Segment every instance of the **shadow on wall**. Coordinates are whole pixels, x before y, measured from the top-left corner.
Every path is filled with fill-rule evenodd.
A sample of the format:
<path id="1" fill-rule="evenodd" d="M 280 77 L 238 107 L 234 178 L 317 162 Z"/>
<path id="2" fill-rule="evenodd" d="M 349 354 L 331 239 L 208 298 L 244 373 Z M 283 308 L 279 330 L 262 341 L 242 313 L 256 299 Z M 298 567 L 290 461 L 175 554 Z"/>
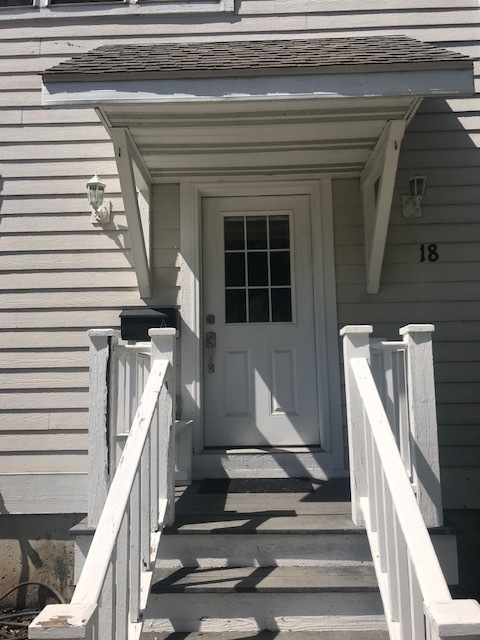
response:
<path id="1" fill-rule="evenodd" d="M 58 601 L 47 586 L 52 587 L 62 594 L 64 598 L 69 599 L 73 590 L 74 550 L 74 542 L 69 533 L 70 528 L 79 522 L 83 516 L 75 514 L 35 515 L 9 515 L 3 510 L 0 516 L 0 597 L 5 593 L 20 583 L 31 581 L 43 583 L 48 586 L 38 585 L 22 586 L 0 601 L 0 608 L 14 607 L 19 609 L 28 608 L 42 608 L 48 603 L 53 603 Z"/>

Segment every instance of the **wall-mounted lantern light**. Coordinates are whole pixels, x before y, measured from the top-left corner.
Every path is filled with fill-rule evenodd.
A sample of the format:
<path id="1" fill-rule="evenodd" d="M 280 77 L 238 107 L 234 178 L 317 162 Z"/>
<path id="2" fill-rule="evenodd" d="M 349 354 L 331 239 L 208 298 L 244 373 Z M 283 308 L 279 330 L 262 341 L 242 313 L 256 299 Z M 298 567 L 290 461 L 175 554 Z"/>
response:
<path id="1" fill-rule="evenodd" d="M 96 174 L 95 174 L 87 184 L 88 201 L 92 208 L 91 219 L 92 224 L 105 224 L 110 222 L 111 216 L 112 205 L 110 201 L 104 201 L 105 184 L 100 180 Z"/>
<path id="2" fill-rule="evenodd" d="M 427 185 L 427 177 L 417 174 L 409 179 L 410 195 L 402 197 L 403 207 L 403 217 L 407 218 L 416 217 L 422 217 L 422 201 L 426 191 Z"/>

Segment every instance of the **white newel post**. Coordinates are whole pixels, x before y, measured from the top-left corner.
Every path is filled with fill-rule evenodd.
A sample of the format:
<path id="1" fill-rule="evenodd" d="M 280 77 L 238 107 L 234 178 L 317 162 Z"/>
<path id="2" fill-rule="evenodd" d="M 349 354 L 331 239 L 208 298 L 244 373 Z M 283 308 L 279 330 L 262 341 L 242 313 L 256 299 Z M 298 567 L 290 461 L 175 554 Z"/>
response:
<path id="1" fill-rule="evenodd" d="M 408 399 L 411 439 L 412 466 L 417 493 L 417 500 L 427 528 L 443 525 L 438 442 L 431 333 L 435 330 L 432 324 L 411 324 L 400 329 L 406 349 Z"/>
<path id="2" fill-rule="evenodd" d="M 340 334 L 343 338 L 343 346 L 348 434 L 352 516 L 353 522 L 358 525 L 363 524 L 363 516 L 360 506 L 360 498 L 367 496 L 367 475 L 365 457 L 364 415 L 363 406 L 350 365 L 351 358 L 365 358 L 370 363 L 370 346 L 369 335 L 373 332 L 373 327 L 369 325 L 350 325 L 341 329 Z"/>
<path id="3" fill-rule="evenodd" d="M 160 432 L 158 437 L 159 485 L 159 499 L 167 497 L 168 503 L 164 521 L 165 525 L 173 524 L 175 517 L 175 421 L 176 411 L 175 407 L 176 387 L 176 360 L 175 356 L 177 332 L 175 328 L 164 328 L 162 329 L 150 329 L 149 333 L 152 343 L 151 357 L 153 362 L 158 358 L 163 360 L 168 359 L 171 365 L 171 374 L 169 381 L 171 386 L 169 390 L 171 398 L 171 413 L 166 420 L 160 420 Z"/>
<path id="4" fill-rule="evenodd" d="M 472 640 L 480 637 L 480 604 L 475 600 L 455 600 L 447 602 L 425 604 L 424 608 L 425 612 L 426 630 L 426 634 L 427 640 L 459 640 L 464 637 L 467 640 Z"/>
<path id="5" fill-rule="evenodd" d="M 109 444 L 110 440 L 109 425 L 109 365 L 113 343 L 118 340 L 118 331 L 111 329 L 90 329 L 87 334 L 90 340 L 89 391 L 89 442 L 88 465 L 88 527 L 97 526 L 107 496 L 109 485 Z"/>

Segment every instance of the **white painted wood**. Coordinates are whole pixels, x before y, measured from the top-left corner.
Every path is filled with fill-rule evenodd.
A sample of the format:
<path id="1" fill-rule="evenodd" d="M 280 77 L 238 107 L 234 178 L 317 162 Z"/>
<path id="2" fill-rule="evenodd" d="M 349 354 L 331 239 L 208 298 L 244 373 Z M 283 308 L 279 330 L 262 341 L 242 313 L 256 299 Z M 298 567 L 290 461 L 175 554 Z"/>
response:
<path id="1" fill-rule="evenodd" d="M 161 401 L 158 412 L 159 426 L 158 440 L 159 456 L 159 500 L 167 499 L 167 508 L 164 520 L 165 525 L 173 524 L 175 517 L 175 441 L 174 425 L 176 410 L 175 396 L 176 392 L 175 376 L 176 372 L 175 344 L 177 337 L 176 329 L 165 328 L 163 329 L 150 329 L 149 334 L 152 341 L 152 368 L 157 359 L 166 360 L 170 363 L 169 378 Z"/>
<path id="2" fill-rule="evenodd" d="M 59 604 L 57 605 L 47 605 L 31 624 L 28 631 L 29 637 L 38 640 L 45 640 L 87 638 L 85 639 L 93 638 L 92 634 L 93 630 L 93 622 L 96 606 L 91 604 Z"/>
<path id="3" fill-rule="evenodd" d="M 87 473 L 74 473 L 67 471 L 63 473 L 30 473 L 18 472 L 5 475 L 0 473 L 0 489 L 2 497 L 2 504 L 0 508 L 0 513 L 9 514 L 22 514 L 27 513 L 36 514 L 63 513 L 85 513 L 87 509 Z"/>
<path id="4" fill-rule="evenodd" d="M 205 323 L 203 328 L 205 409 L 205 446 L 272 446 L 317 445 L 320 439 L 319 410 L 317 397 L 316 370 L 323 366 L 323 357 L 318 363 L 315 358 L 315 340 L 313 314 L 313 284 L 308 275 L 311 271 L 311 202 L 307 196 L 290 196 L 250 197 L 237 197 L 204 199 L 203 255 L 204 315 L 211 314 L 215 317 L 215 323 L 211 325 Z M 289 257 L 291 268 L 292 322 L 228 323 L 225 316 L 225 304 L 224 277 L 218 266 L 224 264 L 223 219 L 229 216 L 240 216 L 248 223 L 249 216 L 266 216 L 271 215 L 289 216 Z M 205 345 L 205 336 L 210 330 L 216 333 L 216 346 L 212 355 L 213 373 L 208 371 L 208 354 Z"/>
<path id="5" fill-rule="evenodd" d="M 462 601 L 438 602 L 427 604 L 425 610 L 427 625 L 427 631 L 429 640 L 447 640 L 464 636 L 474 636 L 480 634 L 480 604 L 475 600 L 464 600 Z"/>
<path id="6" fill-rule="evenodd" d="M 370 193 L 365 196 L 364 205 L 371 207 L 375 201 L 375 213 L 366 213 L 366 218 L 372 223 L 366 225 L 371 235 L 368 242 L 367 267 L 367 293 L 372 294 L 378 293 L 384 254 L 397 167 L 401 144 L 405 129 L 405 121 L 390 121 L 388 130 L 382 143 L 385 149 L 378 153 L 382 156 L 381 166 L 377 167 L 375 162 L 371 170 L 367 163 L 364 186 Z M 374 196 L 375 183 L 379 180 L 378 193 Z"/>
<path id="7" fill-rule="evenodd" d="M 406 71 L 392 76 L 391 72 L 330 74 L 324 75 L 302 75 L 249 77 L 195 79 L 179 79 L 101 81 L 76 83 L 71 81 L 51 81 L 47 76 L 42 87 L 42 105 L 47 106 L 94 106 L 98 104 L 167 103 L 182 103 L 195 101 L 254 100 L 302 99 L 315 97 L 321 99 L 361 97 L 368 96 L 404 96 L 421 97 L 430 95 L 463 96 L 473 93 L 471 70 L 460 63 L 455 70 Z"/>
<path id="8" fill-rule="evenodd" d="M 438 450 L 437 425 L 435 403 L 435 386 L 433 372 L 433 362 L 431 334 L 434 330 L 434 325 L 408 325 L 400 329 L 407 351 L 407 369 L 409 416 L 412 439 L 412 459 L 417 496 L 417 500 L 426 525 L 430 527 L 443 525 L 442 504 Z"/>
<path id="9" fill-rule="evenodd" d="M 140 295 L 144 298 L 151 298 L 150 246 L 148 242 L 149 234 L 144 231 L 150 224 L 148 213 L 141 213 L 137 196 L 136 187 L 132 158 L 132 143 L 125 129 L 112 129 L 110 132 L 115 148 L 116 159 L 125 207 L 135 263 L 135 267 Z"/>
<path id="10" fill-rule="evenodd" d="M 88 527 L 97 527 L 104 505 L 109 487 L 109 465 L 110 459 L 108 441 L 109 423 L 108 388 L 109 387 L 108 368 L 112 349 L 119 333 L 112 329 L 104 330 L 89 330 L 88 334 L 90 341 L 90 386 L 89 409 L 88 500 Z"/>
<path id="11" fill-rule="evenodd" d="M 361 400 L 358 393 L 351 364 L 353 358 L 365 358 L 369 360 L 370 355 L 369 336 L 374 328 L 370 326 L 355 326 L 351 325 L 343 328 L 340 332 L 343 342 L 343 351 L 344 363 L 348 363 L 345 376 L 345 383 L 347 406 L 349 465 L 350 469 L 351 487 L 352 517 L 355 524 L 359 525 L 363 523 L 363 518 L 360 506 L 360 499 L 367 494 L 367 472 L 364 449 L 365 445 L 362 431 L 363 419 L 363 410 Z"/>

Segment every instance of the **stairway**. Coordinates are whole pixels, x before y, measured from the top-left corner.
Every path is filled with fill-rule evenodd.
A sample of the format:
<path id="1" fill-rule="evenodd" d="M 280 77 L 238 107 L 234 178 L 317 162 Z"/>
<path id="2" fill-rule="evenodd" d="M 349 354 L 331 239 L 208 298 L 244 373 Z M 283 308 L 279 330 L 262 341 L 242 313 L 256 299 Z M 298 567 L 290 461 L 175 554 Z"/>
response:
<path id="1" fill-rule="evenodd" d="M 347 482 L 343 480 L 312 481 L 312 491 L 289 493 L 203 493 L 201 484 L 178 490 L 176 522 L 174 526 L 164 531 L 145 619 L 143 639 L 164 638 L 175 632 L 195 640 L 202 634 L 202 640 L 237 640 L 258 635 L 267 638 L 290 632 L 287 640 L 307 640 L 312 637 L 328 640 L 382 640 L 388 637 L 380 598 L 365 532 L 351 524 Z"/>

